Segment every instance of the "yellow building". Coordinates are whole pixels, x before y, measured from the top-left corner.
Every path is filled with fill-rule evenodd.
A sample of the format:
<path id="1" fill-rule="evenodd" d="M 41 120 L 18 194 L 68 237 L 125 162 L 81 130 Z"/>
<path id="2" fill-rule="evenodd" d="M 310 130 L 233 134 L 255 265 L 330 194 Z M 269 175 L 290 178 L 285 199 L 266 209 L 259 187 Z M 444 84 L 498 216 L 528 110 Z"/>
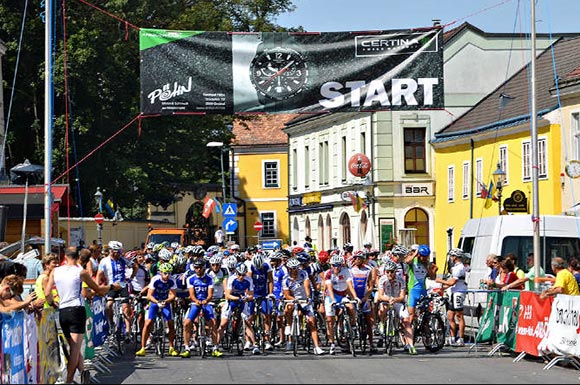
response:
<path id="1" fill-rule="evenodd" d="M 461 228 L 468 219 L 499 215 L 513 215 L 533 213 L 532 179 L 533 168 L 529 105 L 529 71 L 525 67 L 460 118 L 437 133 L 431 143 L 434 149 L 436 169 L 435 238 L 434 248 L 438 256 L 437 261 L 441 272 L 445 262 L 445 256 L 450 246 L 455 247 L 461 233 Z M 580 39 L 560 39 L 553 45 L 555 61 L 553 63 L 550 49 L 543 52 L 537 58 L 536 80 L 538 180 L 539 214 L 561 214 L 570 204 L 569 199 L 564 203 L 566 181 L 563 173 L 568 156 L 566 134 L 562 134 L 562 110 L 555 95 L 557 89 L 554 82 L 553 65 L 563 80 L 580 67 L 580 57 L 574 54 L 580 47 Z M 501 189 L 493 188 L 495 200 L 489 200 L 487 209 L 485 196 L 498 166 L 505 174 Z M 450 236 L 448 230 L 453 228 Z"/>
<path id="2" fill-rule="evenodd" d="M 240 246 L 246 247 L 262 243 L 267 249 L 276 244 L 289 243 L 288 194 L 288 137 L 282 130 L 285 123 L 297 115 L 270 115 L 262 116 L 258 119 L 243 123 L 237 120 L 234 124 L 233 133 L 235 137 L 231 144 L 231 158 L 234 164 L 230 169 L 233 174 L 233 194 L 244 207 L 244 216 L 238 216 L 240 242 Z M 261 231 L 256 231 L 254 226 L 259 221 L 263 227 Z"/>

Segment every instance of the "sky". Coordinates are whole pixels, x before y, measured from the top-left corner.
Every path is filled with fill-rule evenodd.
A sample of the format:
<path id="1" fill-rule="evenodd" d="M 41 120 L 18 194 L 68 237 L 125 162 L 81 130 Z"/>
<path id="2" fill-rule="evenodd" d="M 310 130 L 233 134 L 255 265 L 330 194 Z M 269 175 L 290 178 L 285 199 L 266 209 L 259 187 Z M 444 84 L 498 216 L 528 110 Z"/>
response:
<path id="1" fill-rule="evenodd" d="M 295 11 L 279 16 L 276 21 L 280 25 L 287 27 L 303 26 L 307 32 L 326 32 L 406 29 L 433 26 L 433 19 L 440 19 L 446 31 L 467 22 L 486 32 L 507 33 L 531 33 L 531 0 L 294 0 Z M 536 33 L 553 33 L 580 32 L 580 24 L 578 17 L 580 13 L 580 0 L 536 0 Z"/>

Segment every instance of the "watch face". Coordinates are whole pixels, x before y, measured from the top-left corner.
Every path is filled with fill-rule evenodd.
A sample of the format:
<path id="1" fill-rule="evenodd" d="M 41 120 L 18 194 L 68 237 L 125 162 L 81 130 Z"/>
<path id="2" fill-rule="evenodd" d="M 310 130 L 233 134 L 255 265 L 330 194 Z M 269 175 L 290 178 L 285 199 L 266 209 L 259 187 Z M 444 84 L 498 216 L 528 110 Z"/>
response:
<path id="1" fill-rule="evenodd" d="M 575 160 L 570 160 L 565 169 L 566 172 L 568 176 L 572 178 L 576 178 L 580 177 L 580 162 Z"/>
<path id="2" fill-rule="evenodd" d="M 252 61 L 250 69 L 250 77 L 253 84 L 256 89 L 260 94 L 276 100 L 281 100 L 288 99 L 302 92 L 308 80 L 308 71 L 306 63 L 303 58 L 297 51 L 287 48 L 278 47 L 265 50 L 256 56 Z"/>

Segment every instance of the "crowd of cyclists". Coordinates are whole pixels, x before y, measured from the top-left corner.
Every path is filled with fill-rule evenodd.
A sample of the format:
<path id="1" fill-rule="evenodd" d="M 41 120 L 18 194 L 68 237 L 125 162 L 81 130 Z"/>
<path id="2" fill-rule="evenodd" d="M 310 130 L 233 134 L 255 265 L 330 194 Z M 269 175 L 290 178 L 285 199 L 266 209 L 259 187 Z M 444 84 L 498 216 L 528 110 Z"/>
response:
<path id="1" fill-rule="evenodd" d="M 229 324 L 241 313 L 243 350 L 255 355 L 277 350 L 295 351 L 293 318 L 297 311 L 303 321 L 306 338 L 312 345 L 308 351 L 316 355 L 344 353 L 354 353 L 355 345 L 340 344 L 341 335 L 335 324 L 341 310 L 352 325 L 358 325 L 356 332 L 369 353 L 377 353 L 383 345 L 385 318 L 393 307 L 399 318 L 402 348 L 411 355 L 416 355 L 413 321 L 417 316 L 417 306 L 427 293 L 427 279 L 435 280 L 437 266 L 430 262 L 431 251 L 427 245 L 415 245 L 409 249 L 399 244 L 382 254 L 368 242 L 363 249 L 355 251 L 352 244 L 347 243 L 341 248 L 318 251 L 308 243 L 303 246 L 287 246 L 274 250 L 264 250 L 258 245 L 242 251 L 237 244 L 221 247 L 214 245 L 205 249 L 199 245 L 182 246 L 177 243 L 147 244 L 145 250 L 124 251 L 121 242 L 111 241 L 108 245 L 110 254 L 98 262 L 96 281 L 111 286 L 106 298 L 109 321 L 113 325 L 113 304 L 116 298 L 122 302 L 127 342 L 134 324 L 131 318 L 138 317 L 139 333 L 135 355 L 146 356 L 152 343 L 151 333 L 156 317 L 163 317 L 167 329 L 168 355 L 188 358 L 203 348 L 214 357 L 222 357 Z M 208 345 L 200 346 L 198 320 L 203 316 Z M 146 311 L 138 315 L 129 304 L 131 298 L 136 298 Z M 454 249 L 452 254 L 461 257 L 461 250 Z"/>

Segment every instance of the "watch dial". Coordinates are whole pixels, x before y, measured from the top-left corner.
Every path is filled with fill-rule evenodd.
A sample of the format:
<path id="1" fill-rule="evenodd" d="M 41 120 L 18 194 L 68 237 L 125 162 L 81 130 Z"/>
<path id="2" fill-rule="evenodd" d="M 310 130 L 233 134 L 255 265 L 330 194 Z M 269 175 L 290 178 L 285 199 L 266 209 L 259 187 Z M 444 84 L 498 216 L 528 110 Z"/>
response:
<path id="1" fill-rule="evenodd" d="M 577 178 L 580 177 L 580 162 L 572 160 L 568 163 L 567 168 L 567 172 L 569 176 L 573 178 Z"/>
<path id="2" fill-rule="evenodd" d="M 254 86 L 260 94 L 264 95 L 277 100 L 282 100 L 290 98 L 302 92 L 309 76 L 307 66 L 303 58 L 296 50 L 279 47 L 271 49 L 265 50 L 253 59 L 250 69 L 250 77 Z"/>

